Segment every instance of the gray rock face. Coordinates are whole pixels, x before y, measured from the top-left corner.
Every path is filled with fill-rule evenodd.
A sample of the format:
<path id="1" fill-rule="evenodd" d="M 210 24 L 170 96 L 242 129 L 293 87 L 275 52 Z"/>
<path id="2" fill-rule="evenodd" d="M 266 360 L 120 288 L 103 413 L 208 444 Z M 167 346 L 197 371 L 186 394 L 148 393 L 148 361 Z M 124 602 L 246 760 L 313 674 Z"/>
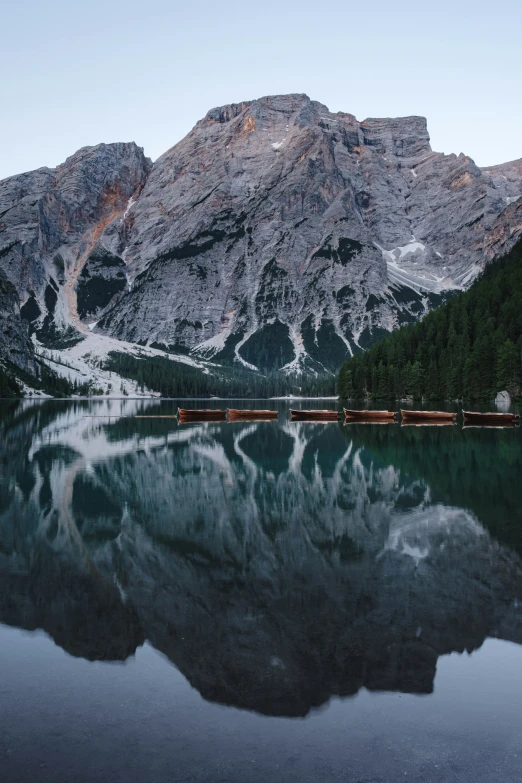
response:
<path id="1" fill-rule="evenodd" d="M 445 155 L 431 151 L 426 122 L 422 117 L 357 121 L 353 114 L 335 113 L 304 95 L 286 95 L 212 109 L 183 140 L 152 165 L 134 144 L 101 145 L 81 150 L 55 170 L 43 169 L 0 182 L 0 265 L 17 288 L 27 316 L 43 342 L 57 323 L 83 329 L 81 321 L 98 322 L 97 331 L 134 342 L 160 343 L 205 357 L 261 369 L 310 370 L 337 369 L 348 353 L 365 348 L 389 329 L 416 320 L 458 288 L 466 288 L 489 260 L 510 248 L 522 233 L 522 162 L 480 169 L 466 155 Z"/>
<path id="2" fill-rule="evenodd" d="M 29 340 L 27 324 L 23 322 L 20 316 L 20 309 L 18 295 L 15 287 L 3 274 L 0 269 L 0 363 L 10 362 L 25 371 L 34 372 L 34 366 L 32 346 Z"/>
<path id="3" fill-rule="evenodd" d="M 522 159 L 481 169 L 485 175 L 491 178 L 494 187 L 505 201 L 507 205 L 515 202 L 522 197 Z"/>
<path id="4" fill-rule="evenodd" d="M 212 110 L 185 138 L 156 162 L 140 197 L 127 213 L 125 257 L 133 287 L 104 318 L 99 328 L 130 340 L 152 340 L 169 345 L 181 345 L 215 359 L 234 359 L 255 366 L 337 366 L 348 352 L 367 345 L 384 331 L 417 318 L 452 289 L 468 286 L 494 252 L 510 244 L 522 231 L 512 211 L 516 189 L 522 186 L 521 167 L 498 167 L 481 171 L 469 157 L 432 153 L 425 120 L 419 117 L 357 121 L 352 115 L 332 112 L 303 95 L 273 97 Z M 507 236 L 489 237 L 504 226 Z"/>
<path id="5" fill-rule="evenodd" d="M 99 258 L 100 251 L 116 250 L 121 241 L 122 217 L 131 197 L 139 191 L 150 169 L 150 162 L 133 142 L 83 148 L 56 169 L 42 169 L 0 181 L 0 267 L 17 290 L 22 304 L 22 314 L 43 337 L 52 327 L 77 326 L 78 320 L 75 288 L 80 274 L 93 257 Z"/>

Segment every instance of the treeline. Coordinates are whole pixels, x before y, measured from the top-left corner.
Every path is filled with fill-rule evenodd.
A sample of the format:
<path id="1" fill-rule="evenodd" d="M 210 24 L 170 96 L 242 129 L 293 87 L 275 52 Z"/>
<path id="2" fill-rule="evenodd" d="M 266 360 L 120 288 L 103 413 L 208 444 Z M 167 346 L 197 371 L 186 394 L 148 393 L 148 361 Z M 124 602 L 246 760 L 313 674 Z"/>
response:
<path id="1" fill-rule="evenodd" d="M 10 362 L 6 362 L 6 366 L 0 365 L 0 398 L 20 398 L 24 396 L 22 384 L 55 397 L 87 396 L 103 392 L 94 388 L 92 383 L 88 382 L 84 383 L 72 382 L 56 373 L 37 357 L 36 362 L 36 375 L 27 372 Z"/>
<path id="2" fill-rule="evenodd" d="M 6 371 L 4 367 L 0 364 L 0 399 L 5 398 L 17 398 L 22 396 L 22 388 L 14 376 Z"/>
<path id="3" fill-rule="evenodd" d="M 339 375 L 339 395 L 345 398 L 376 398 L 399 399 L 410 396 L 416 399 L 466 399 L 478 401 L 489 399 L 501 390 L 507 390 L 514 397 L 520 396 L 522 380 L 522 240 L 506 256 L 490 265 L 468 291 L 460 294 L 429 314 L 419 323 L 401 328 L 363 354 L 354 357 L 344 362 Z"/>
<path id="4" fill-rule="evenodd" d="M 268 397 L 295 394 L 306 396 L 329 396 L 335 394 L 336 379 L 332 374 L 313 378 L 289 378 L 277 372 L 263 375 L 239 369 L 227 369 L 223 375 L 205 374 L 201 369 L 160 356 L 140 358 L 117 352 L 110 352 L 105 365 L 105 369 L 137 382 L 142 391 L 149 390 L 158 392 L 164 397 Z"/>
<path id="5" fill-rule="evenodd" d="M 40 375 L 39 373 L 40 388 L 47 393 L 55 397 L 69 397 L 74 395 L 83 396 L 88 396 L 96 392 L 93 388 L 92 383 L 87 382 L 83 383 L 76 381 L 72 381 L 59 375 L 42 362 L 40 365 Z"/>

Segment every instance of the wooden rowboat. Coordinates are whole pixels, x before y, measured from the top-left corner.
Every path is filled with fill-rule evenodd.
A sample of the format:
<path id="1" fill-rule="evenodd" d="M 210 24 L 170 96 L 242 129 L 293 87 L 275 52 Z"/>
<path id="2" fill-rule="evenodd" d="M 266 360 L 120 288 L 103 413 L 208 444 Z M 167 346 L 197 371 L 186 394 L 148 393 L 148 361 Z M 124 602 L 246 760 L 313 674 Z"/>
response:
<path id="1" fill-rule="evenodd" d="M 201 420 L 226 420 L 226 411 L 217 409 L 184 409 L 178 408 L 180 419 L 188 420 L 192 420 L 196 419 Z"/>
<path id="2" fill-rule="evenodd" d="M 246 409 L 228 409 L 228 420 L 241 419 L 278 419 L 278 411 L 274 410 Z"/>
<path id="3" fill-rule="evenodd" d="M 495 426 L 498 425 L 511 425 L 520 423 L 520 417 L 518 414 L 510 413 L 480 412 L 462 411 L 463 414 L 464 424 L 478 424 Z"/>
<path id="4" fill-rule="evenodd" d="M 405 422 L 419 422 L 423 421 L 428 422 L 441 422 L 445 421 L 450 422 L 455 422 L 457 417 L 457 413 L 436 411 L 421 411 L 401 410 L 402 420 Z"/>
<path id="5" fill-rule="evenodd" d="M 382 422 L 383 421 L 395 421 L 397 415 L 396 412 L 384 410 L 383 411 L 371 410 L 352 410 L 343 408 L 346 420 L 365 421 L 374 420 Z"/>
<path id="6" fill-rule="evenodd" d="M 323 421 L 337 421 L 339 416 L 338 411 L 326 410 L 292 410 L 291 408 L 290 412 L 292 420 Z"/>

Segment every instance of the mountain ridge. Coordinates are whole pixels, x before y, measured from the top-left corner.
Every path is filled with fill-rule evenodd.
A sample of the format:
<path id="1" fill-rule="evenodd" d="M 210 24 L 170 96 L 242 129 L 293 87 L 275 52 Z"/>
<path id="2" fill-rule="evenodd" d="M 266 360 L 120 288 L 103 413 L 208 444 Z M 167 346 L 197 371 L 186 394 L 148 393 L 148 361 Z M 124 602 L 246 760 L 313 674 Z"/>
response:
<path id="1" fill-rule="evenodd" d="M 457 290 L 466 289 L 490 260 L 511 247 L 522 233 L 522 162 L 515 161 L 481 169 L 466 155 L 446 155 L 432 151 L 425 117 L 369 118 L 359 123 L 351 113 L 333 112 L 302 94 L 274 96 L 214 108 L 181 140 L 152 163 L 135 143 L 102 144 L 80 150 L 55 169 L 44 168 L 0 181 L 0 268 L 17 290 L 24 316 L 38 345 L 64 346 L 93 331 L 108 337 L 261 372 L 282 370 L 285 374 L 335 372 L 346 357 L 361 351 L 401 324 L 414 322 Z"/>

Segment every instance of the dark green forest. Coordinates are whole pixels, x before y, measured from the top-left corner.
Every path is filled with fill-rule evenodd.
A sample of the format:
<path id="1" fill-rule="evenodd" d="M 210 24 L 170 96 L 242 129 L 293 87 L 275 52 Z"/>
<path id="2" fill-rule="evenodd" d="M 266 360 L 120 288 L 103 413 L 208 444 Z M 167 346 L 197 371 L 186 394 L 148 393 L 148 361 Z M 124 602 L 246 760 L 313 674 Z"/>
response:
<path id="1" fill-rule="evenodd" d="M 19 383 L 14 376 L 10 373 L 0 364 L 0 399 L 5 398 L 16 398 L 22 396 L 22 389 Z"/>
<path id="2" fill-rule="evenodd" d="M 140 358 L 117 352 L 110 352 L 104 368 L 123 377 L 133 379 L 143 388 L 158 392 L 164 397 L 239 397 L 258 398 L 296 394 L 311 396 L 329 396 L 335 394 L 335 376 L 331 374 L 315 378 L 303 378 L 287 377 L 278 372 L 262 375 L 239 368 L 222 368 L 222 375 L 206 374 L 200 369 L 163 357 L 152 357 Z"/>
<path id="3" fill-rule="evenodd" d="M 339 374 L 339 395 L 344 398 L 366 398 L 399 399 L 410 396 L 416 399 L 462 399 L 485 402 L 501 390 L 506 390 L 514 397 L 520 397 L 522 378 L 522 240 L 506 256 L 488 266 L 482 275 L 469 289 L 427 315 L 421 322 L 401 328 L 363 354 L 353 357 L 344 363 Z"/>

